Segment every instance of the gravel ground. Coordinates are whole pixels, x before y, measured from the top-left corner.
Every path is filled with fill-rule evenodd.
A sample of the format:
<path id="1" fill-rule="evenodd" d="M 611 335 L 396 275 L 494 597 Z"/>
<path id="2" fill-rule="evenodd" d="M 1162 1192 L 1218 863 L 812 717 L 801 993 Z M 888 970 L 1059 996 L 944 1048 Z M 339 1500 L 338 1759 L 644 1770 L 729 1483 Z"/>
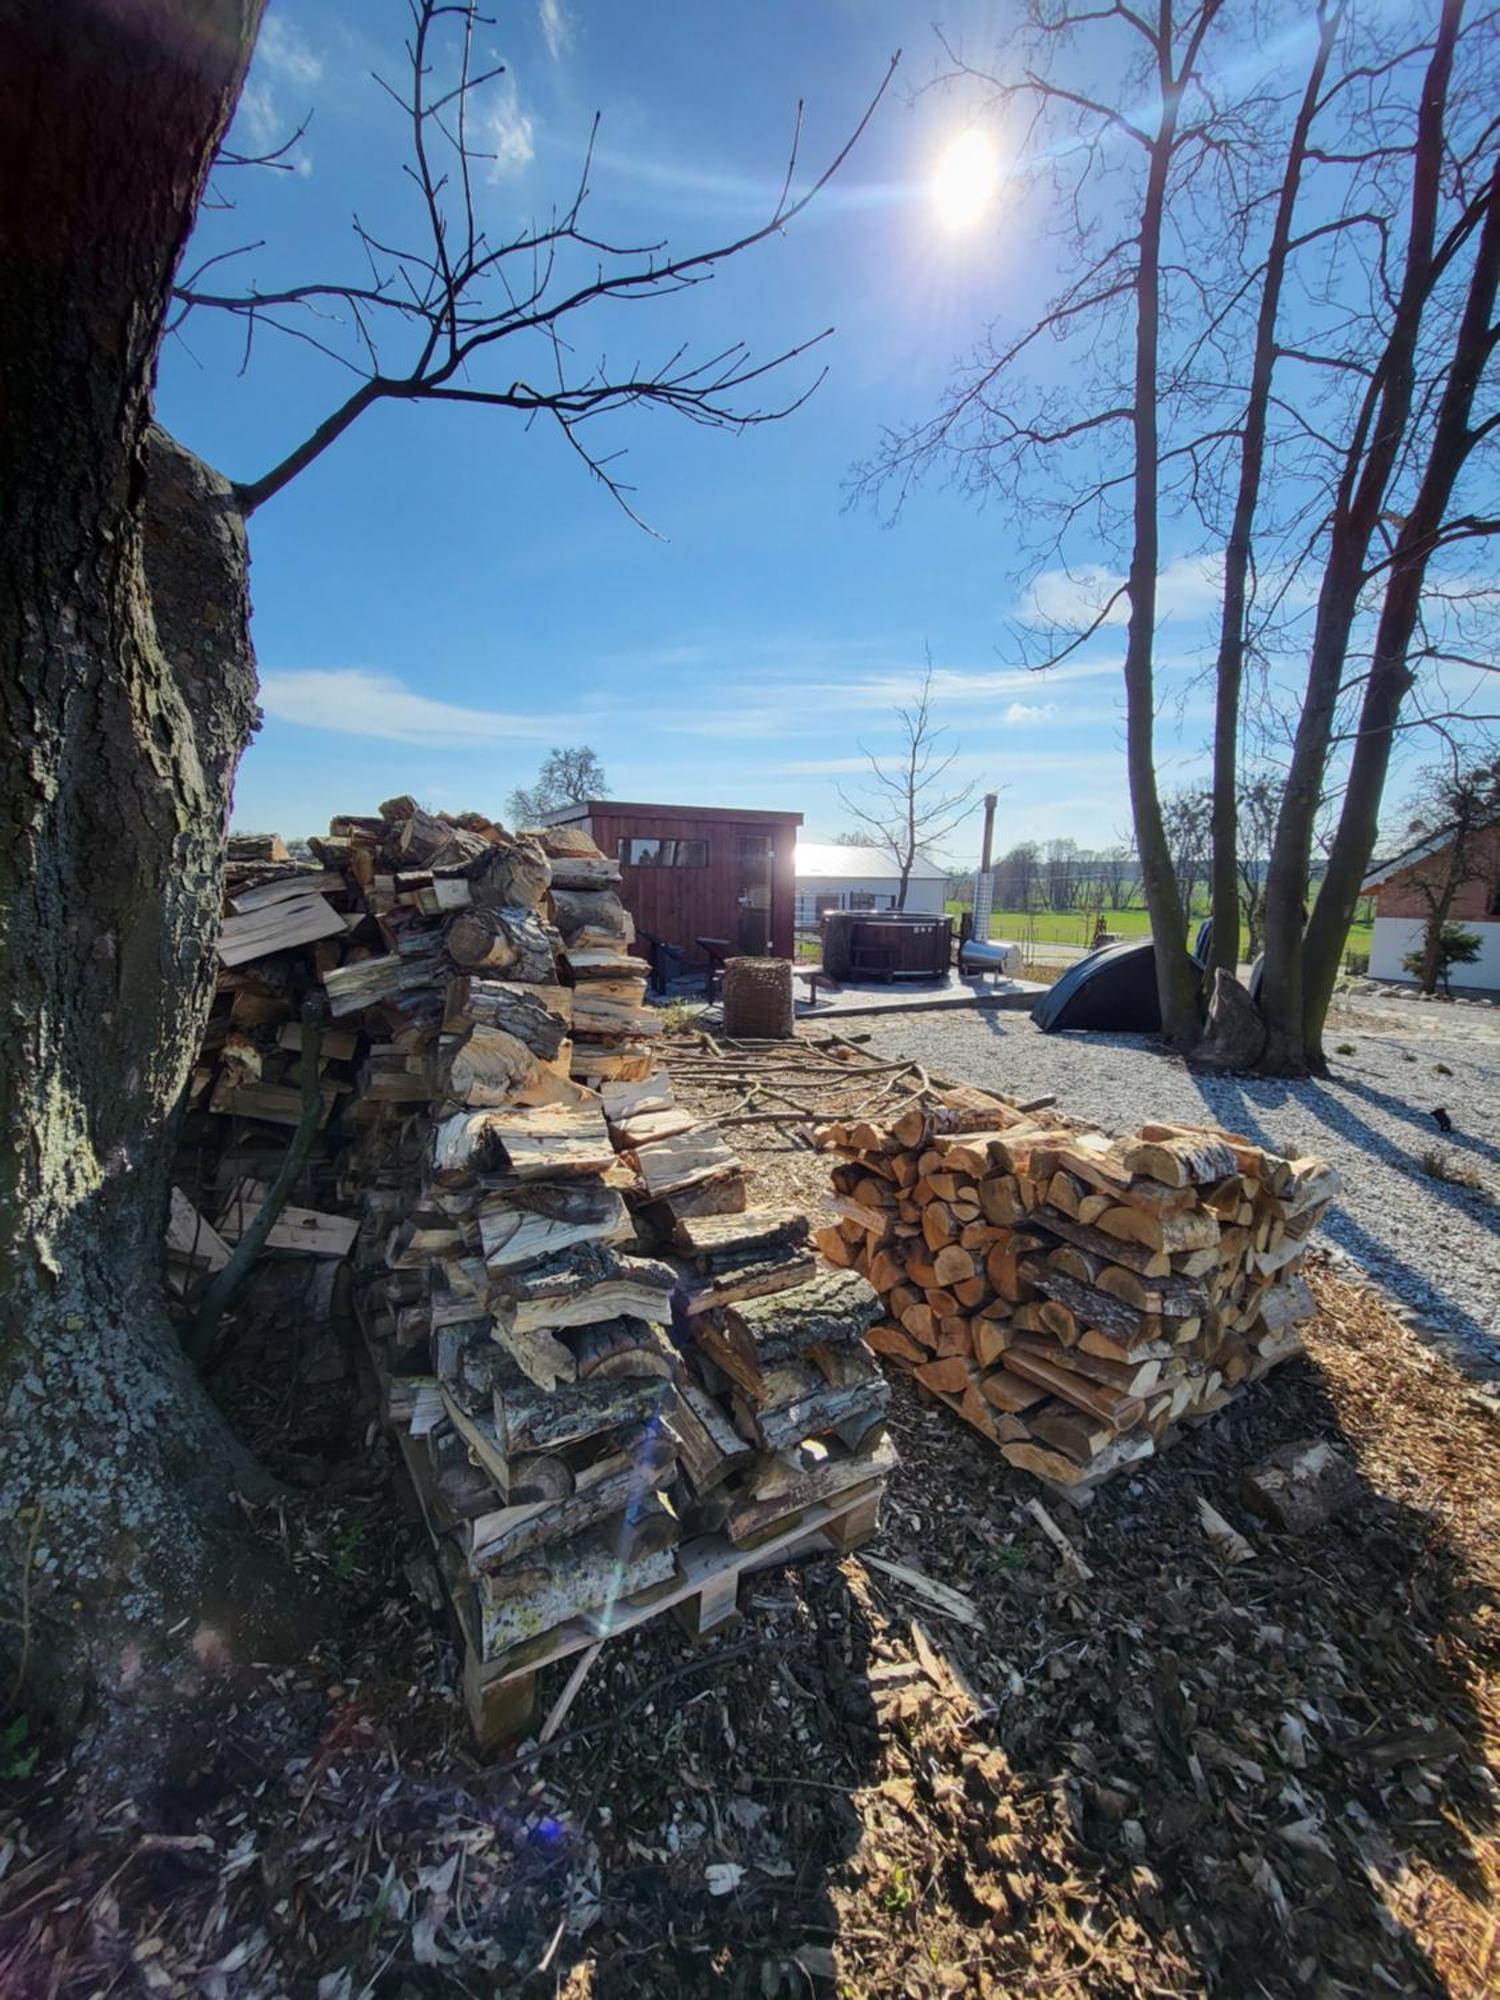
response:
<path id="1" fill-rule="evenodd" d="M 873 1053 L 910 1056 L 935 1073 L 1024 1096 L 1056 1091 L 1062 1108 L 1121 1131 L 1152 1119 L 1218 1123 L 1289 1154 L 1321 1154 L 1343 1175 L 1344 1194 L 1323 1225 L 1326 1237 L 1415 1316 L 1420 1331 L 1439 1344 L 1452 1343 L 1481 1374 L 1500 1371 L 1500 1017 L 1491 1010 L 1371 1007 L 1356 999 L 1334 1020 L 1328 1040 L 1337 1074 L 1325 1081 L 1298 1082 L 1198 1075 L 1142 1037 L 1073 1033 L 1043 1036 L 1022 1013 L 955 1011 L 859 1021 Z M 1475 1176 L 1477 1188 L 1433 1177 L 1421 1163 L 1438 1150 L 1451 1173 Z M 1447 1109 L 1455 1129 L 1444 1135 L 1431 1115 L 1435 1106 Z"/>

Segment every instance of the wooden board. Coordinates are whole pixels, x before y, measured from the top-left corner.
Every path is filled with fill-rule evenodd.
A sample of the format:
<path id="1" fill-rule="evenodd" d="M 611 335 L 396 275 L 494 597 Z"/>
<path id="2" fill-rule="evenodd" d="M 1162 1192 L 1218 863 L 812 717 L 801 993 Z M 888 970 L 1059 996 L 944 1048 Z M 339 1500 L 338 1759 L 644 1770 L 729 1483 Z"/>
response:
<path id="1" fill-rule="evenodd" d="M 342 1259 L 352 1248 L 360 1227 L 357 1219 L 288 1204 L 283 1207 L 266 1239 L 265 1248 Z M 226 1241 L 235 1242 L 249 1229 L 267 1194 L 269 1183 L 242 1180 L 234 1187 L 220 1217 L 220 1230 Z"/>
<path id="2" fill-rule="evenodd" d="M 220 960 L 225 966 L 237 966 L 252 960 L 347 932 L 346 919 L 321 896 L 313 894 L 274 903 L 243 916 L 231 916 L 223 920 L 218 947 Z"/>

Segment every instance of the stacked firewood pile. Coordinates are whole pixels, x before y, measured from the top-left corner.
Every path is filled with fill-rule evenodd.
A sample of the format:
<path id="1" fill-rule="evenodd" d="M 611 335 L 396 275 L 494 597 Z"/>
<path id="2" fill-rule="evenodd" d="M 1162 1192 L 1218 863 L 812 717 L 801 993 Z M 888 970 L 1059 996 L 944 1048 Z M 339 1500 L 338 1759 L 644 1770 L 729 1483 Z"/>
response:
<path id="1" fill-rule="evenodd" d="M 842 1157 L 833 1174 L 838 1223 L 818 1232 L 818 1245 L 833 1265 L 863 1273 L 885 1301 L 887 1317 L 869 1334 L 870 1343 L 999 1446 L 1004 1456 L 1080 1506 L 1113 1474 L 1153 1454 L 1175 1424 L 1209 1416 L 1278 1363 L 1301 1351 L 1299 1329 L 1315 1309 L 1301 1270 L 1310 1233 L 1339 1187 L 1336 1174 L 1321 1159 L 1285 1159 L 1245 1139 L 1209 1128 L 1151 1124 L 1123 1139 L 1079 1126 L 1051 1109 L 1026 1110 L 988 1092 L 940 1091 L 936 1106 L 916 1105 L 888 1124 L 858 1121 L 822 1127 L 819 1144 Z"/>
<path id="2" fill-rule="evenodd" d="M 168 1282 L 189 1300 L 229 1259 L 233 1246 L 254 1219 L 304 1114 L 301 1069 L 305 1010 L 320 992 L 322 973 L 338 963 L 358 899 L 341 873 L 295 859 L 274 834 L 231 837 L 226 864 L 226 896 L 214 1000 L 188 1086 L 166 1242 Z M 338 1105 L 352 1094 L 359 1037 L 352 1029 L 322 1028 L 316 1047 L 316 1127 L 305 1147 L 294 1201 L 283 1203 L 265 1246 L 276 1253 L 299 1253 L 337 1263 L 352 1247 L 357 1224 L 338 1211 L 335 1124 Z"/>
<path id="3" fill-rule="evenodd" d="M 721 1130 L 678 1109 L 652 1058 L 660 1016 L 645 1006 L 647 966 L 634 957 L 615 864 L 572 827 L 514 836 L 479 816 L 438 817 L 401 798 L 373 817 L 338 817 L 302 867 L 273 852 L 243 858 L 230 877 L 218 998 L 193 1094 L 213 1111 L 299 1123 L 315 1089 L 319 1126 L 342 1138 L 335 1203 L 361 1218 L 324 1220 L 354 1230 L 354 1305 L 467 1642 L 470 1714 L 494 1734 L 490 1690 L 675 1600 L 704 1628 L 730 1614 L 746 1563 L 821 1529 L 838 1545 L 872 1530 L 891 1453 L 882 1421 L 889 1390 L 862 1336 L 882 1310 L 872 1287 L 851 1272 L 819 1272 L 800 1214 L 748 1207 L 743 1167 Z M 218 1167 L 241 1209 L 265 1195 L 271 1160 Z M 205 1222 L 189 1210 L 174 1223 L 202 1254 Z M 310 1036 L 318 1070 L 301 1067 Z"/>

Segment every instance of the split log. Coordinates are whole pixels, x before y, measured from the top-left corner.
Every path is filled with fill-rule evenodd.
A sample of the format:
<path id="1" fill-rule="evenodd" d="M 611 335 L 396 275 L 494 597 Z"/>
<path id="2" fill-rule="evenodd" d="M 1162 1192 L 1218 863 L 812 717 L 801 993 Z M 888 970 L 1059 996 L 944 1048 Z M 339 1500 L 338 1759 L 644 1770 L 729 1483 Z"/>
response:
<path id="1" fill-rule="evenodd" d="M 443 936 L 448 955 L 461 967 L 518 980 L 553 983 L 555 967 L 552 938 L 532 909 L 516 908 L 472 908 L 458 913 L 450 920 Z"/>
<path id="2" fill-rule="evenodd" d="M 1141 1397 L 1154 1388 L 1161 1378 L 1163 1363 L 1160 1357 L 1139 1358 L 1133 1361 L 1118 1361 L 1089 1352 L 1081 1343 L 1068 1350 L 1065 1364 L 1068 1369 L 1124 1396 Z M 1045 1338 L 1018 1333 L 1011 1344 L 1013 1349 L 1057 1362 L 1059 1358 L 1055 1344 Z"/>
<path id="3" fill-rule="evenodd" d="M 536 1182 L 485 1200 L 477 1212 L 478 1235 L 487 1269 L 497 1275 L 587 1242 L 613 1243 L 629 1239 L 633 1233 L 624 1200 L 617 1190 L 587 1180 L 559 1182 Z"/>
<path id="4" fill-rule="evenodd" d="M 670 1078 L 661 1073 L 637 1080 L 609 1080 L 602 1085 L 600 1095 L 603 1111 L 611 1125 L 621 1124 L 638 1114 L 668 1110 L 674 1106 L 674 1096 Z"/>
<path id="5" fill-rule="evenodd" d="M 756 1400 L 741 1399 L 740 1419 L 765 1449 L 779 1453 L 812 1437 L 824 1435 L 854 1421 L 862 1434 L 884 1417 L 891 1391 L 868 1356 L 861 1356 L 862 1372 L 839 1384 L 830 1384 L 815 1368 L 792 1361 L 765 1369 Z"/>
<path id="6" fill-rule="evenodd" d="M 670 1441 L 662 1434 L 655 1444 L 646 1443 L 608 1458 L 576 1477 L 574 1494 L 566 1499 L 498 1509 L 470 1521 L 466 1551 L 470 1572 L 474 1577 L 499 1568 L 524 1551 L 564 1541 L 626 1507 L 640 1493 L 663 1490 L 671 1481 L 676 1464 Z"/>
<path id="7" fill-rule="evenodd" d="M 661 1324 L 670 1321 L 675 1272 L 658 1261 L 623 1256 L 604 1243 L 585 1242 L 519 1270 L 507 1271 L 493 1276 L 490 1301 L 498 1325 L 508 1333 L 524 1334 L 549 1328 L 578 1327 L 624 1315 Z"/>
<path id="8" fill-rule="evenodd" d="M 571 1017 L 571 990 L 556 984 L 530 984 L 462 975 L 447 979 L 443 1024 L 445 1031 L 458 1034 L 471 1027 L 501 1030 L 523 1044 L 539 1059 L 549 1063 L 558 1057 L 566 1038 Z"/>
<path id="9" fill-rule="evenodd" d="M 464 1041 L 453 1045 L 439 1064 L 438 1081 L 441 1094 L 453 1102 L 475 1108 L 498 1108 L 513 1103 L 520 1092 L 536 1080 L 540 1067 L 538 1058 L 523 1042 L 502 1029 L 476 1026 Z"/>
<path id="10" fill-rule="evenodd" d="M 705 1273 L 715 1268 L 719 1259 L 800 1249 L 808 1240 L 808 1223 L 804 1212 L 790 1208 L 765 1207 L 746 1210 L 738 1214 L 683 1217 L 675 1228 L 674 1245 L 695 1270 Z"/>
<path id="11" fill-rule="evenodd" d="M 1018 1417 L 1004 1411 L 986 1400 L 977 1386 L 971 1382 L 963 1391 L 956 1404 L 960 1416 L 996 1445 L 1024 1439 L 1029 1435 L 1026 1424 Z M 942 1399 L 953 1405 L 953 1399 L 946 1396 Z"/>
<path id="12" fill-rule="evenodd" d="M 1006 1368 L 1106 1423 L 1112 1434 L 1128 1430 L 1140 1422 L 1145 1410 L 1141 1400 L 1095 1382 L 1017 1342 L 1006 1354 Z"/>
<path id="13" fill-rule="evenodd" d="M 725 1525 L 731 1539 L 739 1544 L 782 1523 L 788 1516 L 817 1503 L 869 1486 L 875 1492 L 897 1464 L 896 1452 L 888 1438 L 881 1438 L 868 1451 L 840 1454 L 813 1441 L 799 1448 L 794 1464 L 784 1466 L 773 1460 L 780 1472 L 774 1481 L 763 1479 L 758 1490 L 731 1510 Z M 775 1491 L 762 1490 L 773 1484 Z"/>
<path id="14" fill-rule="evenodd" d="M 691 1317 L 716 1308 L 804 1285 L 816 1278 L 819 1263 L 811 1251 L 772 1250 L 766 1255 L 750 1254 L 736 1261 L 727 1256 L 713 1258 L 711 1271 L 690 1284 L 683 1294 L 683 1310 Z"/>
<path id="15" fill-rule="evenodd" d="M 895 1323 L 883 1322 L 868 1329 L 865 1336 L 866 1343 L 876 1352 L 910 1366 L 920 1364 L 928 1358 L 928 1350 Z"/>
<path id="16" fill-rule="evenodd" d="M 221 925 L 218 950 L 222 964 L 232 967 L 282 951 L 295 949 L 321 938 L 345 935 L 347 929 L 346 920 L 321 894 L 304 891 L 284 893 L 265 904 L 253 904 L 246 914 L 228 916 Z M 249 900 L 249 895 L 237 899 L 241 904 Z"/>
<path id="17" fill-rule="evenodd" d="M 1087 1466 L 1079 1466 L 1066 1454 L 1055 1449 L 1025 1441 L 1006 1444 L 1000 1448 L 1007 1462 L 1057 1486 L 1071 1491 L 1088 1488 L 1101 1483 L 1127 1465 L 1137 1463 L 1153 1455 L 1154 1443 L 1149 1436 L 1138 1433 L 1118 1438 L 1093 1458 Z"/>
<path id="18" fill-rule="evenodd" d="M 597 1101 L 578 1106 L 554 1105 L 512 1112 L 458 1112 L 433 1127 L 432 1170 L 440 1185 L 453 1185 L 489 1168 L 510 1169 L 521 1181 L 605 1173 L 616 1158 Z"/>
<path id="19" fill-rule="evenodd" d="M 667 1425 L 677 1443 L 679 1458 L 694 1492 L 700 1498 L 712 1492 L 754 1459 L 753 1445 L 739 1433 L 707 1393 L 684 1375 L 678 1382 L 666 1415 Z"/>
<path id="20" fill-rule="evenodd" d="M 632 1424 L 645 1422 L 667 1407 L 671 1392 L 666 1379 L 656 1375 L 619 1379 L 600 1377 L 555 1386 L 551 1391 L 541 1391 L 517 1368 L 508 1369 L 505 1385 L 493 1389 L 493 1419 L 500 1447 L 507 1455 L 552 1449 Z"/>
<path id="21" fill-rule="evenodd" d="M 283 1203 L 264 1240 L 264 1248 L 337 1259 L 348 1256 L 360 1227 L 356 1219 Z M 225 1241 L 237 1241 L 252 1226 L 269 1192 L 269 1183 L 261 1181 L 239 1181 L 231 1191 L 218 1225 Z"/>
<path id="22" fill-rule="evenodd" d="M 607 1319 L 589 1322 L 570 1334 L 566 1343 L 574 1353 L 579 1382 L 634 1381 L 645 1378 L 663 1382 L 672 1380 L 677 1372 L 677 1357 L 672 1347 L 650 1322 L 627 1314 L 618 1314 Z"/>
<path id="23" fill-rule="evenodd" d="M 1115 1426 L 1064 1401 L 1051 1401 L 1028 1413 L 1026 1423 L 1031 1436 L 1039 1443 L 1063 1453 L 1082 1469 L 1094 1466 L 1119 1433 Z"/>
<path id="24" fill-rule="evenodd" d="M 1216 1133 L 1183 1131 L 1162 1137 L 1145 1137 L 1124 1147 L 1124 1162 L 1132 1175 L 1141 1175 L 1165 1186 L 1178 1188 L 1217 1181 L 1236 1169 L 1236 1157 L 1225 1139 Z M 1160 1128 L 1143 1127 L 1150 1134 Z"/>
<path id="25" fill-rule="evenodd" d="M 633 1597 L 673 1578 L 678 1566 L 673 1547 L 645 1551 L 632 1557 L 622 1556 L 608 1532 L 598 1531 L 551 1551 L 546 1569 L 526 1569 L 530 1589 L 510 1593 L 493 1605 L 476 1592 L 479 1658 L 492 1662 L 519 1646 L 552 1632 L 569 1621 Z"/>
<path id="26" fill-rule="evenodd" d="M 1279 1448 L 1268 1459 L 1245 1474 L 1240 1491 L 1245 1504 L 1284 1532 L 1305 1535 L 1356 1504 L 1365 1496 L 1361 1479 L 1350 1459 L 1326 1440 L 1302 1440 Z"/>
<path id="27" fill-rule="evenodd" d="M 484 848 L 479 859 L 468 866 L 467 877 L 471 907 L 537 909 L 546 897 L 552 882 L 552 868 L 540 845 L 531 839 L 499 837 Z"/>
<path id="28" fill-rule="evenodd" d="M 1019 1414 L 1044 1401 L 1047 1393 L 1044 1387 L 1024 1378 L 1003 1365 L 982 1375 L 976 1385 L 978 1393 L 997 1410 L 1012 1414 Z"/>
<path id="29" fill-rule="evenodd" d="M 739 1168 L 738 1157 L 715 1126 L 708 1122 L 691 1131 L 673 1135 L 634 1150 L 627 1156 L 640 1174 L 650 1199 L 656 1200 L 675 1195 L 698 1183 L 712 1181 Z"/>
<path id="30" fill-rule="evenodd" d="M 632 941 L 635 926 L 618 895 L 607 889 L 561 889 L 553 885 L 550 900 L 551 921 L 567 945 L 583 934 L 606 935 L 625 945 Z"/>

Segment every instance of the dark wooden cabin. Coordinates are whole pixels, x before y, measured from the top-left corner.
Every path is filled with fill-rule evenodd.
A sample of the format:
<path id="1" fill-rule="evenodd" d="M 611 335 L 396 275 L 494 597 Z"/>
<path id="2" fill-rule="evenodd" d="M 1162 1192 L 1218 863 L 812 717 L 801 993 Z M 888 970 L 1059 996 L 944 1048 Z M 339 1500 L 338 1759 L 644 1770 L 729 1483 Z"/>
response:
<path id="1" fill-rule="evenodd" d="M 795 844 L 801 813 L 621 802 L 609 798 L 559 809 L 544 815 L 548 824 L 582 825 L 603 852 L 621 862 L 621 895 L 644 939 L 677 947 L 688 967 L 706 962 L 698 938 L 724 940 L 732 953 L 792 958 L 795 908 Z"/>

